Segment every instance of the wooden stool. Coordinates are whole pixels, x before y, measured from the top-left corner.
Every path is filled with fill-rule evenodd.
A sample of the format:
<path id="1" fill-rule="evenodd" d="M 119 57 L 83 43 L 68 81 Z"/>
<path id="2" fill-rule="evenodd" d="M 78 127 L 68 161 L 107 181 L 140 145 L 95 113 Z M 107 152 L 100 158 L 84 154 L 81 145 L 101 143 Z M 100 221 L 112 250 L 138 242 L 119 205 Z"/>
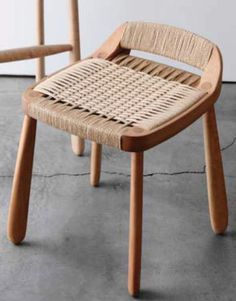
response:
<path id="1" fill-rule="evenodd" d="M 85 60 L 77 62 L 49 77 L 43 79 L 26 91 L 23 96 L 23 107 L 25 116 L 17 160 L 10 205 L 8 232 L 9 239 L 17 245 L 25 238 L 33 160 L 36 120 L 39 120 L 52 126 L 68 132 L 76 137 L 76 143 L 73 144 L 76 153 L 82 153 L 82 142 L 77 137 L 93 141 L 91 159 L 91 184 L 95 186 L 99 184 L 101 164 L 101 145 L 105 144 L 131 153 L 130 225 L 128 291 L 132 295 L 137 297 L 140 287 L 142 234 L 143 167 L 143 152 L 170 138 L 191 124 L 203 115 L 206 164 L 210 217 L 213 231 L 218 234 L 222 233 L 226 230 L 228 221 L 227 202 L 222 162 L 219 143 L 214 106 L 221 90 L 222 62 L 220 51 L 213 43 L 188 31 L 170 26 L 138 22 L 128 22 L 118 28 L 106 42 L 93 54 Z M 129 52 L 134 49 L 149 52 L 176 60 L 198 68 L 203 72 L 201 76 L 152 61 L 135 57 Z M 72 50 L 72 61 L 77 61 L 79 56 L 77 1 L 71 1 L 72 23 L 72 45 L 59 46 L 66 50 Z M 42 1 L 38 1 L 39 23 L 39 37 L 42 38 Z M 38 81 L 43 75 L 43 62 L 40 58 L 38 72 Z M 52 51 L 52 46 L 43 46 L 44 50 Z M 42 46 L 35 48 L 35 53 L 38 54 Z M 19 59 L 26 58 L 27 55 L 20 54 Z"/>

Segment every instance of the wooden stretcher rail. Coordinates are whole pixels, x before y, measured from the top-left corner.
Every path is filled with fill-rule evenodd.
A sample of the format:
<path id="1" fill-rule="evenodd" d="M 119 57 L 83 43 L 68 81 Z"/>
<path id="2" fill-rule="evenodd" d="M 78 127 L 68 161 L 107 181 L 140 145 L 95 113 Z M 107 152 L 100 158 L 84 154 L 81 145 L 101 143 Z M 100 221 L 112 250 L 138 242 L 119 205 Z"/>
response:
<path id="1" fill-rule="evenodd" d="M 0 51 L 0 63 L 22 60 L 37 58 L 56 54 L 69 51 L 72 51 L 72 45 L 68 44 L 60 44 L 56 45 L 43 45 L 35 46 L 20 48 L 4 50 Z"/>

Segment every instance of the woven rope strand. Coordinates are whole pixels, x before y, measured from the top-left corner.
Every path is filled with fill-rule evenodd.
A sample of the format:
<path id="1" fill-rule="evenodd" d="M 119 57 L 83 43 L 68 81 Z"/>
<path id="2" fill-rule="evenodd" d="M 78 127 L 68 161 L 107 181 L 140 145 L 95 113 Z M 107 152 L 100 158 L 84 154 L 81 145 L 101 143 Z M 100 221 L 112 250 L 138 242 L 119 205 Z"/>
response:
<path id="1" fill-rule="evenodd" d="M 180 29 L 172 26 L 152 23 L 138 22 L 128 22 L 120 44 L 122 48 L 132 49 L 144 51 L 168 57 L 172 59 L 180 61 L 204 70 L 210 58 L 214 44 L 208 40 L 186 30 Z"/>
<path id="2" fill-rule="evenodd" d="M 90 59 L 74 65 L 42 82 L 34 88 L 36 90 L 51 98 L 33 102 L 29 106 L 29 111 L 32 116 L 61 129 L 68 130 L 75 132 L 82 137 L 90 139 L 100 143 L 106 144 L 120 148 L 120 138 L 125 127 L 130 126 L 137 126 L 147 130 L 151 130 L 185 110 L 203 96 L 203 92 L 198 89 L 172 81 L 165 80 L 157 76 L 153 76 L 144 72 L 136 71 L 126 67 L 119 66 L 115 63 L 100 59 Z M 70 123 L 70 117 L 74 120 Z"/>

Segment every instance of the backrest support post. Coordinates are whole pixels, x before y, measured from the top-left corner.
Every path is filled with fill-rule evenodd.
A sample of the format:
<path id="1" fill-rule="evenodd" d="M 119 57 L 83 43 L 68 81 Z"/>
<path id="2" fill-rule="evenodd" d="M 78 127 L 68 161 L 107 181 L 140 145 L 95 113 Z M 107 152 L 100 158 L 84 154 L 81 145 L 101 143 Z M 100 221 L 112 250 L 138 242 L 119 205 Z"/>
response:
<path id="1" fill-rule="evenodd" d="M 70 53 L 70 63 L 73 63 L 81 59 L 80 48 L 80 41 L 79 22 L 79 17 L 78 4 L 78 0 L 69 0 L 69 14 L 70 20 L 69 18 L 70 26 L 70 43 L 72 46 L 73 47 L 71 52 Z"/>
<path id="2" fill-rule="evenodd" d="M 37 45 L 44 45 L 45 41 L 44 34 L 44 0 L 36 0 L 36 33 Z M 43 57 L 41 57 L 36 60 L 36 81 L 38 81 L 44 77 L 45 75 L 45 58 Z"/>

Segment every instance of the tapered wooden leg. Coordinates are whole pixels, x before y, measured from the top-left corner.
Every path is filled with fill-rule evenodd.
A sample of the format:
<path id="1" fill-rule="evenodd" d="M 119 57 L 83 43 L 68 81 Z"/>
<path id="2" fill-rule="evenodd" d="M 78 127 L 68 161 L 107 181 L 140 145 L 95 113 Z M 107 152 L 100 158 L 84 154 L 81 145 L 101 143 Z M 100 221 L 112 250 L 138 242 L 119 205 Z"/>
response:
<path id="1" fill-rule="evenodd" d="M 102 145 L 94 142 L 92 142 L 91 151 L 91 157 L 90 178 L 90 182 L 92 186 L 97 186 L 99 185 L 101 166 L 102 149 Z"/>
<path id="2" fill-rule="evenodd" d="M 82 156 L 84 153 L 85 146 L 85 142 L 84 139 L 81 138 L 77 136 L 71 135 L 71 141 L 72 149 L 75 155 L 76 154 L 78 156 Z"/>
<path id="3" fill-rule="evenodd" d="M 129 260 L 128 283 L 128 287 L 129 293 L 133 296 L 137 296 L 139 292 L 140 286 L 141 263 L 142 241 L 142 217 L 143 195 L 143 152 L 137 153 L 131 153 L 131 176 L 130 199 L 130 217 L 129 240 Z"/>
<path id="4" fill-rule="evenodd" d="M 24 239 L 26 231 L 27 223 L 28 210 L 30 191 L 32 173 L 34 150 L 36 130 L 37 121 L 25 115 L 24 119 L 22 131 L 19 146 L 14 176 L 11 197 L 9 210 L 8 225 L 8 237 L 14 244 L 18 244 Z"/>
<path id="5" fill-rule="evenodd" d="M 214 106 L 204 115 L 204 131 L 205 153 L 208 192 L 209 206 L 210 218 L 213 231 L 218 234 L 222 234 L 226 230 L 228 223 L 228 217 L 227 198 L 224 177 L 223 167 L 221 154 L 218 133 L 215 112 Z"/>

